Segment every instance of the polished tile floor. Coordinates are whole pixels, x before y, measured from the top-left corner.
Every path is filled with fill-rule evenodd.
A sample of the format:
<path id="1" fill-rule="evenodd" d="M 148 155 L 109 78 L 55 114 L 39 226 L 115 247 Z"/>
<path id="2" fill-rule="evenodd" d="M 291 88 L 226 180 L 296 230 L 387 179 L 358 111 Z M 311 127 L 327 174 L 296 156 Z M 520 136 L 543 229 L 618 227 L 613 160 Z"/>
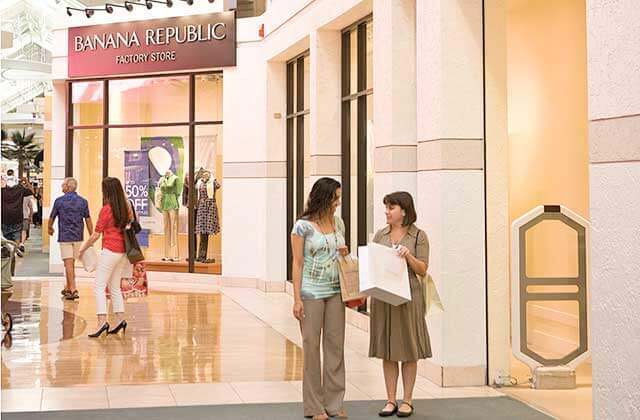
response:
<path id="1" fill-rule="evenodd" d="M 299 328 L 290 315 L 291 297 L 281 293 L 264 293 L 256 289 L 224 287 L 214 291 L 185 293 L 152 291 L 148 297 L 127 302 L 126 310 L 129 326 L 125 337 L 86 338 L 86 333 L 95 327 L 94 306 L 91 283 L 80 283 L 81 300 L 73 303 L 60 300 L 61 279 L 45 280 L 32 278 L 17 282 L 10 309 L 17 317 L 11 347 L 2 350 L 2 412 L 211 404 L 224 404 L 302 401 L 302 357 Z M 368 334 L 348 324 L 346 334 L 347 400 L 385 399 L 385 391 L 379 363 L 367 357 Z M 416 386 L 415 398 L 490 397 L 504 395 L 490 387 L 441 388 L 419 376 Z"/>

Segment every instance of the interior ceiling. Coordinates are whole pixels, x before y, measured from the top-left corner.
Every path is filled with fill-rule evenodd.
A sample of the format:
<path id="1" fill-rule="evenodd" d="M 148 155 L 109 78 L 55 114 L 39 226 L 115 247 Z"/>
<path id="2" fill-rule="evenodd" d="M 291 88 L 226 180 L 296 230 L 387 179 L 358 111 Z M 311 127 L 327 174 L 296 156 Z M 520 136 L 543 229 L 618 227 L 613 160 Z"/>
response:
<path id="1" fill-rule="evenodd" d="M 104 0 L 81 0 L 79 1 L 87 7 L 100 7 L 105 5 L 106 1 Z M 120 3 L 119 1 L 115 1 L 114 3 Z"/>

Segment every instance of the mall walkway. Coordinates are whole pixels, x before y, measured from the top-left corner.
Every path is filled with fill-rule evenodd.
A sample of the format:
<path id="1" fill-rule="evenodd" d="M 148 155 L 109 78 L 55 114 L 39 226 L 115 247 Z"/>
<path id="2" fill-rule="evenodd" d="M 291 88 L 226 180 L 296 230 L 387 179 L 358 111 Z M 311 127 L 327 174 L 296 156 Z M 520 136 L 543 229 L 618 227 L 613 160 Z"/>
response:
<path id="1" fill-rule="evenodd" d="M 58 273 L 53 274 L 49 273 L 49 254 L 43 253 L 42 250 L 42 228 L 32 226 L 29 239 L 26 243 L 26 253 L 24 258 L 17 258 L 16 263 L 16 277 L 23 277 L 46 276 L 60 277 L 63 274 Z"/>
<path id="2" fill-rule="evenodd" d="M 156 407 L 175 407 L 170 409 L 127 410 L 127 418 L 153 419 L 185 418 L 257 419 L 262 418 L 302 418 L 302 356 L 299 327 L 290 315 L 291 297 L 283 293 L 264 293 L 256 289 L 210 286 L 205 290 L 195 287 L 189 292 L 152 291 L 148 297 L 127 302 L 128 329 L 125 337 L 110 336 L 91 341 L 85 334 L 95 326 L 95 307 L 90 279 L 81 280 L 79 302 L 62 301 L 59 296 L 62 279 L 30 278 L 16 282 L 16 290 L 10 306 L 16 317 L 12 346 L 2 352 L 2 412 L 52 411 L 49 416 L 38 417 L 34 414 L 6 415 L 6 419 L 57 418 L 117 418 L 123 413 L 116 411 L 59 411 Z M 515 413 L 522 419 L 541 419 L 547 417 L 489 387 L 441 388 L 419 376 L 415 392 L 416 404 L 421 413 L 413 418 L 507 419 Z M 369 334 L 348 324 L 346 331 L 347 398 L 352 419 L 373 418 L 386 396 L 379 363 L 367 357 Z M 150 285 L 160 285 L 159 277 L 165 273 L 150 273 Z"/>

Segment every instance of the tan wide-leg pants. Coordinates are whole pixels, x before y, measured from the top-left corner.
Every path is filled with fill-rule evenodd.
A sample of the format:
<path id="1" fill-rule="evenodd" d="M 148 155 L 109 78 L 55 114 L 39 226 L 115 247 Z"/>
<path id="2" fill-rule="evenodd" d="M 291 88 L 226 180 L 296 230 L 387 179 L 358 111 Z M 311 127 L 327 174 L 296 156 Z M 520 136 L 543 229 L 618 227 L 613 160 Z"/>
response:
<path id="1" fill-rule="evenodd" d="M 164 236 L 165 240 L 164 253 L 165 258 L 178 259 L 178 210 L 163 211 L 164 223 Z"/>
<path id="2" fill-rule="evenodd" d="M 337 414 L 343 407 L 345 384 L 344 344 L 345 336 L 345 307 L 339 293 L 330 298 L 323 299 L 305 300 L 303 302 L 305 316 L 301 324 L 304 358 L 303 391 L 304 416 L 310 416 L 321 414 L 326 410 L 330 415 Z M 320 342 L 322 337 L 323 362 L 321 366 Z"/>

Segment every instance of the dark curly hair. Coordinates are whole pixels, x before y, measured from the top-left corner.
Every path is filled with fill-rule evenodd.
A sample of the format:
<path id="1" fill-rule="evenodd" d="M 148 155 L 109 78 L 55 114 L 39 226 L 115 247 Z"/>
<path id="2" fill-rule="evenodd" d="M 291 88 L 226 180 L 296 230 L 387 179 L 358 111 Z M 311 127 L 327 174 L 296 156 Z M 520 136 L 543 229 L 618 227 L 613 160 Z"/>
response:
<path id="1" fill-rule="evenodd" d="M 305 210 L 300 216 L 301 219 L 312 220 L 317 220 L 326 216 L 332 209 L 332 205 L 337 196 L 337 190 L 341 188 L 341 184 L 332 178 L 324 177 L 317 180 L 314 184 L 309 195 Z"/>

